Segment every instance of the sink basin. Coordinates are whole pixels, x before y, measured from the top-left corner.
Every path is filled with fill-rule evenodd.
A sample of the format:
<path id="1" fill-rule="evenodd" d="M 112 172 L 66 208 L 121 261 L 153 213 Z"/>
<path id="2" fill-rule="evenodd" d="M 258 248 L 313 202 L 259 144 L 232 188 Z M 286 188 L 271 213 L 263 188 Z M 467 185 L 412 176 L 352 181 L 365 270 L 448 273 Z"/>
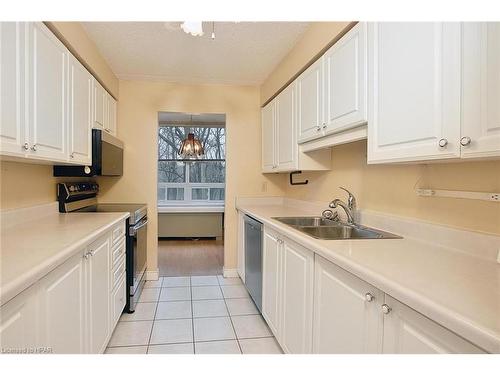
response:
<path id="1" fill-rule="evenodd" d="M 339 223 L 335 221 L 321 217 L 275 217 L 275 219 L 285 224 L 292 226 L 314 227 L 327 226 L 337 226 Z"/>
<path id="2" fill-rule="evenodd" d="M 347 224 L 319 217 L 276 217 L 275 219 L 296 229 L 312 237 L 319 239 L 337 240 L 348 239 L 386 239 L 403 238 L 394 234 L 375 229 L 353 224 Z"/>

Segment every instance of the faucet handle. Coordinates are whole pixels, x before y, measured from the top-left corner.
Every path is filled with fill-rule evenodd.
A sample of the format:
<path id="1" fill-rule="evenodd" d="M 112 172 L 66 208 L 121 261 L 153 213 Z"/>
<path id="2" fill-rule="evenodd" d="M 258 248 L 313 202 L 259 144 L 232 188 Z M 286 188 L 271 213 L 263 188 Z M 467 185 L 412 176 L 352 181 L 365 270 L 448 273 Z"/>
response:
<path id="1" fill-rule="evenodd" d="M 356 204 L 356 199 L 352 193 L 350 191 L 343 187 L 338 187 L 348 193 L 348 199 L 347 201 L 348 207 L 351 211 L 352 210 L 355 208 Z"/>

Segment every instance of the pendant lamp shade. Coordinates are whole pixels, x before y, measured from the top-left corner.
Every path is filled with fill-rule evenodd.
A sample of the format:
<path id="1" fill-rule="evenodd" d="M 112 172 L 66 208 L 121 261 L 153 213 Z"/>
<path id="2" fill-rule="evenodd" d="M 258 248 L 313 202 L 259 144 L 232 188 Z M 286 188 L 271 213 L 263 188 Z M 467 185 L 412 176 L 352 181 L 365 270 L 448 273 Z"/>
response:
<path id="1" fill-rule="evenodd" d="M 195 138 L 193 133 L 189 133 L 187 139 L 184 139 L 179 150 L 179 155 L 184 159 L 198 159 L 203 157 L 204 153 L 204 149 L 200 141 Z"/>

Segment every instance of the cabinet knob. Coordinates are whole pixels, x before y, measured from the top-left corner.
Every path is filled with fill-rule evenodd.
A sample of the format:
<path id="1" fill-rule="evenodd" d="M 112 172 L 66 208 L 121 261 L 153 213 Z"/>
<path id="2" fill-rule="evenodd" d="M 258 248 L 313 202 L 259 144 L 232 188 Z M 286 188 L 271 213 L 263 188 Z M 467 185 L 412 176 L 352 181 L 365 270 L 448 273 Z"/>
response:
<path id="1" fill-rule="evenodd" d="M 326 129 L 327 127 L 326 123 L 323 123 L 322 126 L 323 129 Z"/>
<path id="2" fill-rule="evenodd" d="M 32 151 L 36 152 L 37 150 L 37 146 L 35 143 L 31 148 Z"/>
<path id="3" fill-rule="evenodd" d="M 74 153 L 71 153 L 70 156 L 70 158 L 74 158 Z"/>
<path id="4" fill-rule="evenodd" d="M 388 314 L 392 311 L 392 308 L 387 305 L 388 304 L 383 304 L 382 307 L 382 312 L 387 315 Z"/>
<path id="5" fill-rule="evenodd" d="M 88 259 L 89 258 L 89 254 L 91 253 L 87 253 L 83 255 L 83 257 L 84 259 Z"/>
<path id="6" fill-rule="evenodd" d="M 321 126 L 317 125 L 316 127 L 316 131 L 318 132 L 321 131 Z"/>
<path id="7" fill-rule="evenodd" d="M 443 138 L 441 139 L 440 139 L 438 143 L 439 145 L 439 147 L 443 148 L 447 146 L 448 142 L 447 139 Z"/>
<path id="8" fill-rule="evenodd" d="M 466 146 L 470 145 L 471 141 L 471 138 L 467 136 L 461 138 L 460 143 L 462 146 Z"/>
<path id="9" fill-rule="evenodd" d="M 24 150 L 29 150 L 29 145 L 26 141 L 23 146 Z"/>
<path id="10" fill-rule="evenodd" d="M 365 296 L 365 300 L 368 302 L 372 302 L 375 298 L 371 293 L 366 293 Z"/>

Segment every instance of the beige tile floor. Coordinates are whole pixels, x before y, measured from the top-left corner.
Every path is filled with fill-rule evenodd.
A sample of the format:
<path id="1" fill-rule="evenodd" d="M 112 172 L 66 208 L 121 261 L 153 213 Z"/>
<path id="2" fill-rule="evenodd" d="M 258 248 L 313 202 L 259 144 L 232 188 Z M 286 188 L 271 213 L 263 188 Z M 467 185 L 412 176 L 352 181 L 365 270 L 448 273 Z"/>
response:
<path id="1" fill-rule="evenodd" d="M 226 278 L 220 276 L 192 276 L 162 277 L 157 281 L 148 281 L 136 309 L 135 313 L 122 315 L 109 343 L 106 353 L 119 354 L 282 354 L 281 350 L 268 327 L 258 311 L 239 278 Z"/>

